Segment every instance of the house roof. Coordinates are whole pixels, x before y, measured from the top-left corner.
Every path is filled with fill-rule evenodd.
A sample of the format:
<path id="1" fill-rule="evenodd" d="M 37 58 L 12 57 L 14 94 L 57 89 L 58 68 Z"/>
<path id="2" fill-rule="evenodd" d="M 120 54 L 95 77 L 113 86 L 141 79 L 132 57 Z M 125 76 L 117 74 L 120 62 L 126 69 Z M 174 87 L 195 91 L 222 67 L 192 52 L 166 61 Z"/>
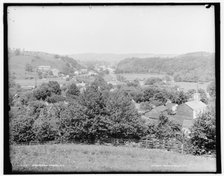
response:
<path id="1" fill-rule="evenodd" d="M 191 109 L 196 110 L 202 109 L 206 107 L 207 105 L 200 101 L 191 101 L 184 103 L 191 108 Z"/>
<path id="2" fill-rule="evenodd" d="M 167 103 L 166 107 L 169 109 L 175 106 L 177 106 L 177 104 L 173 103 Z"/>
<path id="3" fill-rule="evenodd" d="M 145 116 L 149 118 L 159 118 L 159 115 L 163 112 L 167 110 L 167 107 L 165 106 L 159 106 L 155 108 L 151 110 L 151 111 L 146 113 Z"/>
<path id="4" fill-rule="evenodd" d="M 188 128 L 188 129 L 192 127 L 193 125 L 193 120 L 183 120 L 183 124 L 182 127 L 184 128 Z"/>

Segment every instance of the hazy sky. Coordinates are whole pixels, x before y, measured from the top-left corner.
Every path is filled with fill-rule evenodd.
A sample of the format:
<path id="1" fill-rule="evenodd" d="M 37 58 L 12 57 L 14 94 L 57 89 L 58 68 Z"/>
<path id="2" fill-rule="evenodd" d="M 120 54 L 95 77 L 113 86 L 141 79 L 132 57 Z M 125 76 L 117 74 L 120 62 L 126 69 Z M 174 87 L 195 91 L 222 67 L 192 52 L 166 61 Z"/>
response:
<path id="1" fill-rule="evenodd" d="M 203 6 L 125 6 L 111 6 L 99 7 L 95 6 L 91 7 L 86 6 L 60 7 L 9 7 L 8 16 L 9 48 L 23 48 L 27 50 L 39 51 L 43 51 L 51 53 L 64 54 L 87 53 L 144 53 L 167 54 L 178 54 L 197 51 L 203 51 L 214 52 L 214 10 L 212 6 L 209 10 Z"/>

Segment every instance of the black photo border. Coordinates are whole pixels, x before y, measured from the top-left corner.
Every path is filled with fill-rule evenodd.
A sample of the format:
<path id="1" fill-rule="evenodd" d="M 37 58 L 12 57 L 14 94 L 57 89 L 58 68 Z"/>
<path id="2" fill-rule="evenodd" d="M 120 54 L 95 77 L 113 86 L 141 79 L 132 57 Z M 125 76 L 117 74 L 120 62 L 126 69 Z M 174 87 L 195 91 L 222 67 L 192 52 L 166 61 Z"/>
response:
<path id="1" fill-rule="evenodd" d="M 180 174 L 195 173 L 200 174 L 217 173 L 221 173 L 221 121 L 220 102 L 221 104 L 220 97 L 220 3 L 216 2 L 190 3 L 177 3 L 172 2 L 162 3 L 164 2 L 158 3 L 145 3 L 147 2 L 140 3 L 136 2 L 124 3 L 107 2 L 103 3 L 3 3 L 3 10 L 4 36 L 3 45 L 4 49 L 3 58 L 3 63 L 4 67 L 3 72 L 4 77 L 3 81 L 4 89 L 3 87 L 4 105 L 4 115 L 3 113 L 4 125 L 3 131 L 4 137 L 3 145 L 4 163 L 4 174 L 149 174 L 147 173 L 156 174 L 160 173 L 167 174 Z M 216 156 L 216 172 L 135 172 L 131 171 L 131 172 L 127 171 L 123 172 L 119 171 L 115 172 L 42 172 L 38 173 L 34 172 L 22 172 L 12 171 L 12 167 L 10 161 L 9 138 L 9 115 L 8 94 L 9 93 L 8 86 L 8 81 L 9 77 L 8 72 L 8 15 L 8 7 L 13 6 L 66 6 L 126 6 L 201 6 L 203 5 L 210 6 L 210 5 L 214 6 L 215 26 L 215 68 L 216 90 L 216 137 L 217 141 Z"/>

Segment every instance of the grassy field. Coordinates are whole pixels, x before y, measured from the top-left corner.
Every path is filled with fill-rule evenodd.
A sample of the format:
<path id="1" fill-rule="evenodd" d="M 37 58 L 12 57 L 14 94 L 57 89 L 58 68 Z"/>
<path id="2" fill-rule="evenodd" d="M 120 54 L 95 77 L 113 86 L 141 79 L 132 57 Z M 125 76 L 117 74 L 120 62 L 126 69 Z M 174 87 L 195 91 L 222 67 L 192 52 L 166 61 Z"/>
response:
<path id="1" fill-rule="evenodd" d="M 174 82 L 174 85 L 176 85 L 183 89 L 184 91 L 188 91 L 190 89 L 195 89 L 196 90 L 198 85 L 198 88 L 199 90 L 200 88 L 206 90 L 208 85 L 209 85 L 209 82 L 205 83 L 198 83 L 199 84 L 197 85 L 197 83 L 192 82 Z"/>
<path id="2" fill-rule="evenodd" d="M 120 74 L 118 75 L 124 76 L 127 80 L 132 81 L 136 79 L 145 79 L 153 77 L 163 78 L 165 75 L 161 74 L 155 74 L 149 73 L 143 74 L 129 73 L 123 73 L 125 74 Z"/>
<path id="3" fill-rule="evenodd" d="M 162 171 L 200 171 L 204 172 L 208 171 L 213 172 L 216 170 L 215 158 L 203 157 L 199 157 L 170 152 L 156 149 L 148 149 L 125 147 L 119 147 L 96 145 L 63 144 L 56 144 L 48 145 L 21 145 L 11 146 L 10 150 L 10 154 L 13 171 L 20 171 L 27 172 L 31 171 L 40 172 L 51 172 L 55 171 L 62 172 L 72 172 L 81 171 L 85 172 L 97 171 L 101 172 L 122 171 L 146 171 L 150 172 L 157 171 L 161 172 Z"/>
<path id="4" fill-rule="evenodd" d="M 63 83 L 67 84 L 69 81 L 64 80 L 66 79 L 58 78 L 48 78 L 44 79 L 37 79 L 37 86 L 41 85 L 43 83 L 48 83 L 50 81 L 56 81 L 60 84 L 65 84 Z M 15 79 L 15 82 L 23 87 L 30 86 L 34 86 L 35 84 L 35 79 Z"/>
<path id="5" fill-rule="evenodd" d="M 138 74 L 127 73 L 123 74 L 119 74 L 123 76 L 127 79 L 127 80 L 132 81 L 136 79 L 144 79 L 146 80 L 147 78 L 154 77 L 162 78 L 166 75 L 160 74 L 154 74 L 150 73 L 142 74 Z M 176 82 L 172 83 L 173 85 L 174 86 L 178 86 L 185 91 L 188 91 L 190 89 L 197 89 L 197 83 L 191 82 Z M 209 82 L 205 83 L 199 83 L 198 85 L 199 90 L 200 88 L 206 90 L 209 83 Z"/>

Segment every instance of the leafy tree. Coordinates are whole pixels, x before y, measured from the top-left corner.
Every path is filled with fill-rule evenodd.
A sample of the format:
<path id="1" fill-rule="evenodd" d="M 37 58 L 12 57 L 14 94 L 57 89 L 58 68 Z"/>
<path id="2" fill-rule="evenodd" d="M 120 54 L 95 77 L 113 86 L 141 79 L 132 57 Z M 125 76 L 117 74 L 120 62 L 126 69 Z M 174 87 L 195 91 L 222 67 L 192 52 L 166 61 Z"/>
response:
<path id="1" fill-rule="evenodd" d="M 16 104 L 17 106 L 22 105 L 28 106 L 29 103 L 36 100 L 36 98 L 34 96 L 32 91 L 27 91 L 19 94 L 19 98 L 17 99 Z"/>
<path id="2" fill-rule="evenodd" d="M 136 80 L 127 82 L 127 86 L 132 87 L 139 87 L 140 85 L 139 81 L 135 79 Z"/>
<path id="3" fill-rule="evenodd" d="M 116 75 L 116 79 L 121 82 L 126 82 L 127 81 L 125 77 L 121 75 Z"/>
<path id="4" fill-rule="evenodd" d="M 92 86 L 94 86 L 98 87 L 99 90 L 104 91 L 109 91 L 111 87 L 107 84 L 107 83 L 101 76 L 97 76 L 93 82 L 92 81 Z"/>
<path id="5" fill-rule="evenodd" d="M 165 93 L 161 91 L 161 92 L 155 94 L 153 98 L 153 99 L 158 101 L 162 103 L 160 104 L 165 104 L 167 100 L 166 94 Z"/>
<path id="6" fill-rule="evenodd" d="M 215 119 L 216 117 L 214 108 L 212 108 L 208 110 L 208 111 L 201 114 L 199 116 L 195 121 L 192 128 L 191 129 L 191 142 L 194 147 L 194 154 L 200 154 L 211 153 L 215 152 L 216 148 L 216 124 Z"/>
<path id="7" fill-rule="evenodd" d="M 215 81 L 213 81 L 208 85 L 207 90 L 208 92 L 211 97 L 216 97 L 216 88 Z"/>
<path id="8" fill-rule="evenodd" d="M 20 55 L 21 54 L 21 50 L 20 49 L 16 49 L 14 52 L 16 56 Z"/>
<path id="9" fill-rule="evenodd" d="M 151 111 L 153 108 L 153 106 L 150 102 L 146 101 L 148 102 L 143 102 L 140 104 L 140 108 L 147 111 Z"/>
<path id="10" fill-rule="evenodd" d="M 34 118 L 30 116 L 22 115 L 19 116 L 10 120 L 10 140 L 11 142 L 20 143 L 28 143 L 35 140 L 35 135 L 32 130 L 32 127 L 34 122 Z"/>
<path id="11" fill-rule="evenodd" d="M 29 102 L 29 106 L 28 115 L 32 116 L 36 118 L 38 118 L 42 109 L 43 109 L 47 106 L 46 105 L 43 101 L 37 101 L 39 100 L 35 101 Z"/>
<path id="12" fill-rule="evenodd" d="M 208 104 L 208 98 L 205 91 L 203 89 L 199 89 L 198 91 L 200 95 L 200 99 L 203 103 Z"/>
<path id="13" fill-rule="evenodd" d="M 111 94 L 107 102 L 107 106 L 106 107 L 109 114 L 110 124 L 111 122 L 110 131 L 110 132 L 113 138 L 134 139 L 140 139 L 144 131 L 143 122 L 140 117 L 140 116 L 134 106 L 129 97 L 125 96 L 123 92 L 121 91 L 116 91 Z"/>
<path id="14" fill-rule="evenodd" d="M 44 100 L 49 96 L 51 96 L 52 90 L 47 83 L 44 83 L 39 86 L 41 87 L 39 87 L 33 91 L 33 93 L 34 97 L 38 100 Z"/>
<path id="15" fill-rule="evenodd" d="M 187 95 L 189 99 L 192 98 L 193 94 L 197 92 L 196 91 L 195 89 L 189 89 L 186 94 L 187 94 Z"/>
<path id="16" fill-rule="evenodd" d="M 49 141 L 53 141 L 57 139 L 58 138 L 59 122 L 58 124 L 59 119 L 58 119 L 54 116 L 49 116 L 49 115 L 46 108 L 45 108 L 41 110 L 38 120 L 37 118 L 34 123 L 32 128 L 33 132 L 35 135 L 35 139 L 41 143 Z"/>
<path id="17" fill-rule="evenodd" d="M 60 95 L 61 93 L 61 91 L 59 83 L 56 81 L 49 81 L 48 85 L 49 87 L 50 92 L 54 94 Z"/>
<path id="18" fill-rule="evenodd" d="M 33 72 L 33 68 L 34 69 L 32 65 L 28 63 L 25 65 L 25 71 L 29 72 Z"/>
<path id="19" fill-rule="evenodd" d="M 49 103 L 56 103 L 61 101 L 65 101 L 66 99 L 66 98 L 60 95 L 54 94 L 52 95 L 51 96 L 46 98 L 46 101 Z"/>
<path id="20" fill-rule="evenodd" d="M 85 114 L 85 108 L 79 104 L 75 102 L 72 102 L 68 107 L 61 111 L 60 116 L 60 131 L 63 136 L 63 140 L 64 139 L 67 141 L 73 141 L 85 142 L 87 138 L 88 134 L 86 131 L 88 131 L 85 128 L 85 122 L 87 117 Z"/>
<path id="21" fill-rule="evenodd" d="M 159 92 L 158 88 L 154 87 L 148 87 L 150 88 L 146 88 L 143 92 L 143 99 L 144 101 L 148 101 L 152 98 L 153 98 L 156 93 L 160 93 Z"/>
<path id="22" fill-rule="evenodd" d="M 67 92 L 66 93 L 67 98 L 68 97 L 72 96 L 72 98 L 74 98 L 80 95 L 80 91 L 78 87 L 77 87 L 75 83 L 73 83 L 69 85 L 68 88 Z"/>
<path id="23" fill-rule="evenodd" d="M 80 96 L 78 100 L 79 104 L 85 109 L 84 113 L 86 117 L 84 123 L 85 135 L 87 139 L 88 143 L 95 143 L 96 141 L 101 139 L 102 142 L 102 136 L 106 137 L 105 132 L 109 131 L 108 130 L 107 128 L 106 117 L 107 116 L 106 107 L 107 96 L 103 90 L 100 89 L 102 88 L 95 83 L 89 86 L 88 86 L 86 90 Z"/>
<path id="24" fill-rule="evenodd" d="M 182 91 L 178 91 L 180 92 L 177 92 L 177 96 L 174 96 L 172 100 L 172 102 L 178 104 L 179 105 L 184 103 L 188 101 L 188 95 Z"/>
<path id="25" fill-rule="evenodd" d="M 160 78 L 154 77 L 150 77 L 152 78 L 148 78 L 145 83 L 145 85 L 153 85 L 157 83 L 158 85 L 158 83 L 161 84 L 162 83 L 162 79 Z"/>

